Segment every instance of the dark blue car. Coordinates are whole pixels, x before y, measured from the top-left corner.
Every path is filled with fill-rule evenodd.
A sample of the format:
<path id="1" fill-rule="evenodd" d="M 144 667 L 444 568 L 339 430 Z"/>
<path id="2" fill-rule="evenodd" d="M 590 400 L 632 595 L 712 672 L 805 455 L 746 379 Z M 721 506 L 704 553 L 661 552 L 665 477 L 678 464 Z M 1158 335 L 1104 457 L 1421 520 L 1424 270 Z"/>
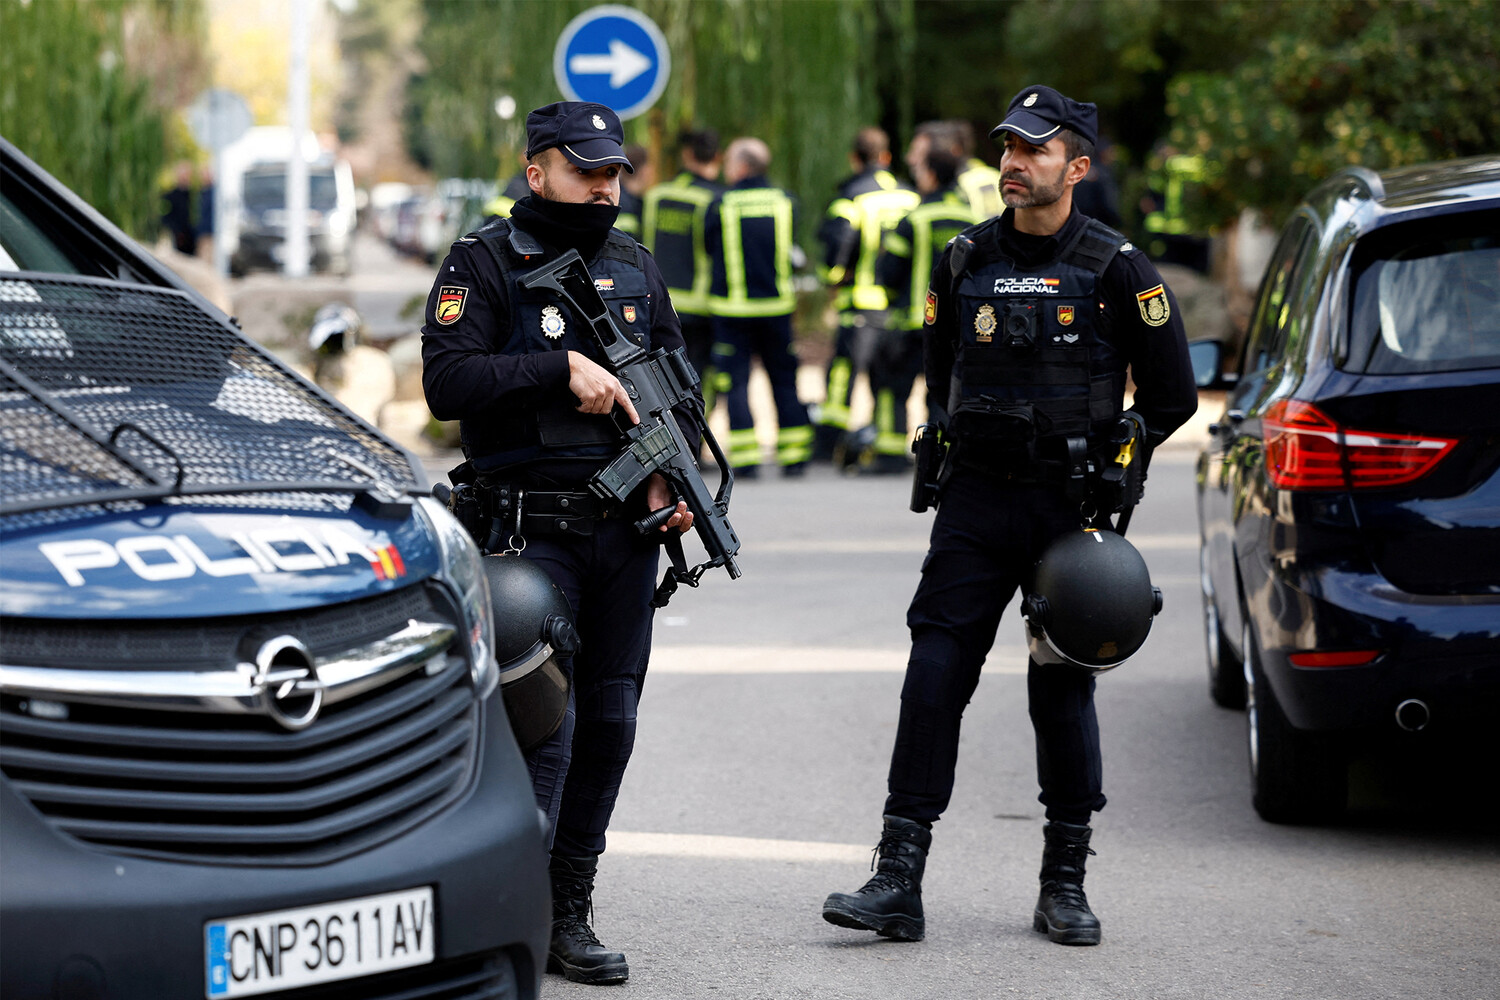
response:
<path id="1" fill-rule="evenodd" d="M 0 995 L 18 998 L 187 998 L 191 997 L 536 998 L 551 918 L 540 816 L 497 689 L 491 602 L 478 551 L 457 521 L 426 493 L 413 458 L 240 334 L 229 320 L 2 139 L 0 146 L 0 845 Z"/>
<path id="2" fill-rule="evenodd" d="M 1260 288 L 1242 358 L 1198 466 L 1202 586 L 1212 698 L 1223 707 L 1246 707 L 1254 807 L 1267 821 L 1302 822 L 1333 817 L 1346 807 L 1350 755 L 1478 734 L 1500 716 L 1500 157 L 1489 157 L 1406 168 L 1379 175 L 1363 168 L 1347 169 L 1314 190 L 1285 225 Z M 1213 346 L 1201 345 L 1203 383 L 1218 369 Z"/>

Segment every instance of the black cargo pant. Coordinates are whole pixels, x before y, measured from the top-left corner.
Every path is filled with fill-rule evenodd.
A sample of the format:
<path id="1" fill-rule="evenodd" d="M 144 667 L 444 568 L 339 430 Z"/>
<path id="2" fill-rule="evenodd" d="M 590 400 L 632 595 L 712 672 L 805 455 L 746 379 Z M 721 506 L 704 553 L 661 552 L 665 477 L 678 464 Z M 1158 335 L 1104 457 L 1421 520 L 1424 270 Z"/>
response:
<path id="1" fill-rule="evenodd" d="M 628 517 L 598 520 L 593 536 L 552 535 L 529 538 L 522 555 L 540 565 L 564 593 L 573 612 L 580 639 L 580 649 L 564 667 L 572 683 L 565 721 L 550 739 L 526 756 L 537 801 L 551 822 L 553 852 L 568 857 L 596 856 L 605 849 L 605 834 L 634 744 L 638 701 L 648 661 L 654 612 L 649 603 L 655 590 L 659 545 L 639 537 Z"/>
<path id="2" fill-rule="evenodd" d="M 1033 566 L 1050 540 L 1081 525 L 1076 504 L 1067 503 L 1059 486 L 1013 483 L 961 468 L 942 492 L 920 583 L 907 615 L 913 643 L 903 688 L 899 723 L 888 782 L 886 813 L 929 824 L 937 820 L 949 803 L 953 788 L 962 714 L 978 684 L 981 667 L 993 643 L 1002 612 L 1020 587 L 1030 583 Z M 1033 659 L 1028 666 L 1029 711 L 1034 730 L 1041 803 L 1049 820 L 1083 824 L 1105 804 L 1098 728 L 1093 699 L 1094 679 L 1084 671 L 1061 666 L 1039 666 Z"/>

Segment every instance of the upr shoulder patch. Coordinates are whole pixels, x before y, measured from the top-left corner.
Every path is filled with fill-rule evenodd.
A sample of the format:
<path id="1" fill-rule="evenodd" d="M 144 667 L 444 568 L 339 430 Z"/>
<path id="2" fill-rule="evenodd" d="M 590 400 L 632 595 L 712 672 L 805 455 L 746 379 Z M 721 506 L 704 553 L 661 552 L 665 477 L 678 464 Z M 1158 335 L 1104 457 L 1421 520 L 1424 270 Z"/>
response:
<path id="1" fill-rule="evenodd" d="M 929 288 L 926 295 L 924 310 L 924 323 L 929 326 L 935 324 L 937 316 L 937 310 L 938 300 L 937 296 L 933 290 Z"/>
<path id="2" fill-rule="evenodd" d="M 449 285 L 440 287 L 435 312 L 435 318 L 440 325 L 450 325 L 455 322 L 461 317 L 467 298 L 468 288 L 464 286 Z"/>
<path id="3" fill-rule="evenodd" d="M 1160 284 L 1152 288 L 1137 294 L 1138 305 L 1142 319 L 1147 324 L 1154 327 L 1158 327 L 1164 325 L 1170 317 L 1170 306 L 1164 285 Z"/>

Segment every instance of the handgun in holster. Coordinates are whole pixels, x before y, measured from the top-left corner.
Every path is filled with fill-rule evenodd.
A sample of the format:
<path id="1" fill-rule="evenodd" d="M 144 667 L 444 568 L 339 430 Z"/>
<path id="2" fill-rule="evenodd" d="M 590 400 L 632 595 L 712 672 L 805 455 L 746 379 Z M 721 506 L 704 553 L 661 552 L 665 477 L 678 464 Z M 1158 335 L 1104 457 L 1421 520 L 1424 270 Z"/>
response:
<path id="1" fill-rule="evenodd" d="M 1143 497 L 1149 451 L 1145 419 L 1133 411 L 1122 414 L 1106 443 L 1103 465 L 1095 478 L 1095 495 L 1101 514 L 1118 513 L 1114 531 L 1123 535 L 1136 506 Z"/>
<path id="2" fill-rule="evenodd" d="M 924 423 L 917 428 L 912 446 L 915 462 L 912 490 L 909 507 L 913 512 L 922 513 L 937 506 L 950 444 L 940 424 Z"/>

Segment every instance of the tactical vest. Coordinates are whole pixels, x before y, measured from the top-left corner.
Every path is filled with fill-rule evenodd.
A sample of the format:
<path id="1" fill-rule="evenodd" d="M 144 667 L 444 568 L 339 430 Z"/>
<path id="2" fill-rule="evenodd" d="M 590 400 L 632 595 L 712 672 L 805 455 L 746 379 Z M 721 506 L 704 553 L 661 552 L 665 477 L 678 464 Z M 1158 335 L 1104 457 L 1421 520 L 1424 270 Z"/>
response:
<path id="1" fill-rule="evenodd" d="M 649 188 L 644 197 L 642 215 L 642 241 L 653 253 L 677 312 L 700 316 L 707 315 L 711 265 L 704 241 L 704 221 L 707 209 L 717 193 L 715 187 L 685 171 L 674 180 Z"/>
<path id="2" fill-rule="evenodd" d="M 791 258 L 793 242 L 793 201 L 782 189 L 766 186 L 730 189 L 719 197 L 720 246 L 712 248 L 716 254 L 722 254 L 723 275 L 715 274 L 715 286 L 708 300 L 711 315 L 741 318 L 790 315 L 796 307 Z"/>
<path id="3" fill-rule="evenodd" d="M 1092 449 L 1122 413 L 1126 361 L 1102 331 L 1099 279 L 1125 240 L 1121 234 L 1091 219 L 1055 260 L 1030 270 L 1003 256 L 968 261 L 954 280 L 958 344 L 949 401 L 953 432 L 965 461 L 1008 472 L 1024 471 L 1031 462 L 1063 461 L 1082 444 Z"/>
<path id="4" fill-rule="evenodd" d="M 577 412 L 577 398 L 565 389 L 547 394 L 534 406 L 461 423 L 463 449 L 478 471 L 484 472 L 545 458 L 607 458 L 617 453 L 623 438 L 609 416 Z M 509 333 L 498 354 L 531 354 L 575 350 L 602 364 L 602 357 L 583 320 L 556 296 L 542 289 L 524 290 L 519 279 L 559 255 L 508 220 L 499 220 L 473 234 L 496 261 L 510 306 Z M 586 264 L 600 294 L 611 309 L 622 331 L 650 351 L 651 309 L 639 243 L 613 228 L 598 253 Z"/>

